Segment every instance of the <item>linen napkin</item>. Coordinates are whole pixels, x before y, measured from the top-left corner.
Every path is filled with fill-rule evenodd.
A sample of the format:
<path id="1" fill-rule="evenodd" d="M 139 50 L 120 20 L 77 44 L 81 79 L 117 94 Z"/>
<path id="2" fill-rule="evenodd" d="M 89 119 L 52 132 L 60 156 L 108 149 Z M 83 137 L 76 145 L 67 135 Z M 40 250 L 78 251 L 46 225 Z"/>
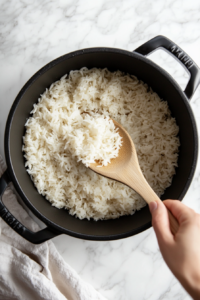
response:
<path id="1" fill-rule="evenodd" d="M 22 300 L 67 300 L 106 300 L 103 296 L 96 291 L 91 285 L 83 281 L 79 276 L 63 259 L 56 249 L 52 241 L 48 241 L 39 245 L 34 245 L 24 239 L 13 230 L 0 218 L 0 299 L 5 300 L 17 299 Z M 18 202 L 13 186 L 9 185 L 4 194 L 3 201 L 8 209 L 18 220 L 32 231 L 36 231 L 40 230 L 38 225 L 29 215 Z M 6 169 L 6 165 L 0 155 L 0 178 Z"/>

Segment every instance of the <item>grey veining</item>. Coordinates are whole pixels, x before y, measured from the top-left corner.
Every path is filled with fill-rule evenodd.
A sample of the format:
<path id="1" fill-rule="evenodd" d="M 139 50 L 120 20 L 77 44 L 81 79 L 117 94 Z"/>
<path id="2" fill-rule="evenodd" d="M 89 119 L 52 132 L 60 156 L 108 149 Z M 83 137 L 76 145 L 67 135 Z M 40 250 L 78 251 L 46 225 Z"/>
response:
<path id="1" fill-rule="evenodd" d="M 17 94 L 26 81 L 40 68 L 53 59 L 64 54 L 81 48 L 101 46 L 121 48 L 132 51 L 146 41 L 160 34 L 167 36 L 187 53 L 200 66 L 200 2 L 196 0 L 152 0 L 89 0 L 85 1 L 77 0 L 44 1 L 14 0 L 9 1 L 0 0 L 1 7 L 0 14 L 0 105 L 0 153 L 3 154 L 4 128 L 9 110 Z M 160 253 L 154 232 L 152 228 L 138 235 L 123 240 L 108 242 L 96 242 L 79 240 L 68 236 L 61 236 L 54 239 L 55 245 L 66 261 L 86 280 L 109 299 L 122 300 L 137 299 L 159 300 L 164 299 L 188 300 L 190 298 L 174 277 L 165 264 Z M 173 58 L 163 51 L 159 50 L 148 57 L 164 67 L 184 89 L 188 80 L 188 74 Z M 184 200 L 185 203 L 200 212 L 200 164 L 199 161 L 193 182 Z M 200 88 L 198 88 L 191 102 L 198 128 L 200 128 Z"/>

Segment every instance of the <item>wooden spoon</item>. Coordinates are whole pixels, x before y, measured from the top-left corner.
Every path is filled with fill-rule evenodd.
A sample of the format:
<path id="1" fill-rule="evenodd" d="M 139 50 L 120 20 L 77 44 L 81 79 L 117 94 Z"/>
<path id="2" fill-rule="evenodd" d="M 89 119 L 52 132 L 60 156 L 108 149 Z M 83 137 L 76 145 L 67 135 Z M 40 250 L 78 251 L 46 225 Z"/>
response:
<path id="1" fill-rule="evenodd" d="M 127 131 L 118 123 L 116 121 L 112 120 L 114 123 L 116 128 L 118 128 L 118 132 L 122 138 L 123 143 L 119 151 L 118 157 L 112 159 L 110 163 L 106 166 L 101 166 L 98 162 L 90 164 L 89 168 L 99 174 L 104 176 L 121 182 L 125 184 L 134 190 L 143 197 L 148 204 L 153 201 L 161 201 L 159 197 L 155 193 L 146 180 L 140 168 L 135 147 L 133 142 Z M 168 209 L 168 211 L 171 231 L 174 235 L 178 230 L 179 226 L 178 221 L 174 217 Z"/>

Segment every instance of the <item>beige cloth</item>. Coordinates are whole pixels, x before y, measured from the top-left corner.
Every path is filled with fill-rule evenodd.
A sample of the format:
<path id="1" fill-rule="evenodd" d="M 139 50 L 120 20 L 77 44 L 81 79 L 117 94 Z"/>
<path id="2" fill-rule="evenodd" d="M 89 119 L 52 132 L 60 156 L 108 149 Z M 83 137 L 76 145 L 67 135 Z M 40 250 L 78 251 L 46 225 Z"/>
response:
<path id="1" fill-rule="evenodd" d="M 5 300 L 17 299 L 24 300 L 38 300 L 42 299 L 49 300 L 106 300 L 93 287 L 82 280 L 79 276 L 63 259 L 56 249 L 52 241 L 49 241 L 39 245 L 34 245 L 21 237 L 13 230 L 0 218 L 0 299 Z M 33 231 L 38 231 L 40 228 L 27 213 L 18 202 L 12 187 L 8 187 L 4 194 L 4 202 L 6 206 L 20 222 Z M 0 155 L 0 178 L 6 168 L 5 164 Z"/>

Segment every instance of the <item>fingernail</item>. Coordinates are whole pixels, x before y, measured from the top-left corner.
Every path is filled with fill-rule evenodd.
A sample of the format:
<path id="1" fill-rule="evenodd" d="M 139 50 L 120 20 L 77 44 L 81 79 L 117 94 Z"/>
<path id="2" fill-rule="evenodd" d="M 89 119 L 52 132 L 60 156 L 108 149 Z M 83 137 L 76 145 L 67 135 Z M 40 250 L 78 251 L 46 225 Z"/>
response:
<path id="1" fill-rule="evenodd" d="M 149 203 L 149 208 L 151 213 L 157 209 L 157 202 L 152 201 L 152 202 Z"/>

